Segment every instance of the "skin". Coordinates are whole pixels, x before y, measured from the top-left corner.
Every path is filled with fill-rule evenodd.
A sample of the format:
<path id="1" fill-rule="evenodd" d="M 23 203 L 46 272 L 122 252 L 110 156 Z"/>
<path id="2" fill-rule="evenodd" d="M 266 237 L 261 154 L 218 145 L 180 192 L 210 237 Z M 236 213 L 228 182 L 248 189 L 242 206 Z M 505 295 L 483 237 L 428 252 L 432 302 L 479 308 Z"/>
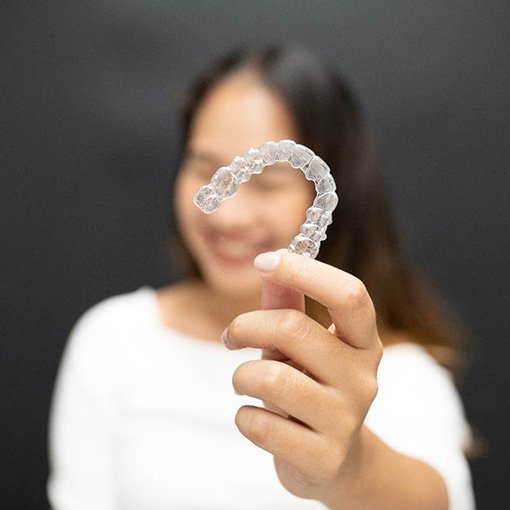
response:
<path id="1" fill-rule="evenodd" d="M 228 163 L 233 156 L 268 140 L 296 138 L 291 117 L 280 99 L 247 73 L 229 79 L 212 90 L 195 118 L 188 146 L 190 156 L 184 164 L 177 181 L 175 200 L 182 234 L 204 275 L 204 281 L 189 281 L 157 291 L 163 321 L 170 327 L 212 341 L 219 341 L 220 335 L 228 349 L 262 348 L 262 359 L 245 362 L 235 370 L 232 380 L 235 392 L 261 399 L 265 407 L 241 406 L 234 419 L 241 433 L 256 445 L 272 453 L 279 480 L 288 491 L 300 497 L 319 500 L 331 509 L 424 509 L 447 510 L 448 502 L 444 481 L 430 465 L 397 453 L 362 424 L 377 392 L 377 369 L 383 350 L 377 327 L 374 306 L 364 284 L 351 274 L 317 261 L 281 250 L 297 232 L 314 194 L 313 189 L 300 172 L 287 168 L 274 168 L 242 185 L 238 194 L 224 202 L 216 213 L 204 216 L 191 202 L 195 189 L 208 180 L 217 167 Z M 304 314 L 304 294 L 312 297 L 328 309 L 332 323 L 328 330 Z M 258 186 L 254 180 L 266 178 L 268 184 Z"/>
<path id="2" fill-rule="evenodd" d="M 261 84 L 257 77 L 246 72 L 228 79 L 215 87 L 206 98 L 193 120 L 185 157 L 176 182 L 174 200 L 177 222 L 183 238 L 204 276 L 204 280 L 188 281 L 159 290 L 158 296 L 163 323 L 172 328 L 214 342 L 219 342 L 223 329 L 238 314 L 259 308 L 261 284 L 258 273 L 253 266 L 253 260 L 258 253 L 287 246 L 305 220 L 305 212 L 313 200 L 315 193 L 312 183 L 306 180 L 302 172 L 284 164 L 273 165 L 243 184 L 237 194 L 223 202 L 220 208 L 213 215 L 205 215 L 192 203 L 193 196 L 199 186 L 207 183 L 217 168 L 230 162 L 234 156 L 244 153 L 250 147 L 256 147 L 269 140 L 297 139 L 292 117 L 280 98 Z"/>
<path id="3" fill-rule="evenodd" d="M 262 309 L 238 316 L 223 333 L 223 340 L 228 349 L 253 347 L 262 349 L 262 359 L 242 363 L 233 374 L 233 385 L 237 393 L 249 395 L 263 401 L 265 409 L 254 406 L 241 406 L 235 418 L 239 430 L 256 445 L 272 453 L 280 482 L 290 492 L 300 497 L 319 500 L 331 509 L 388 510 L 397 508 L 446 510 L 448 506 L 446 489 L 440 475 L 427 464 L 400 454 L 389 447 L 362 423 L 377 392 L 377 368 L 383 352 L 382 343 L 378 334 L 374 306 L 364 284 L 353 275 L 317 261 L 280 250 L 275 253 L 261 254 L 255 261 L 262 278 Z M 304 314 L 304 294 L 327 306 L 333 323 L 328 330 Z"/>
<path id="4" fill-rule="evenodd" d="M 289 113 L 279 98 L 248 75 L 240 75 L 221 84 L 211 93 L 194 119 L 186 157 L 176 184 L 176 201 L 178 222 L 184 237 L 211 288 L 223 297 L 259 302 L 260 280 L 252 262 L 258 253 L 277 249 L 287 245 L 299 230 L 315 194 L 313 186 L 301 172 L 284 163 L 274 165 L 242 185 L 236 194 L 223 202 L 215 214 L 205 215 L 192 203 L 192 197 L 199 186 L 208 183 L 215 170 L 220 166 L 228 164 L 235 155 L 242 154 L 251 146 L 257 147 L 268 140 L 295 139 L 296 135 Z"/>

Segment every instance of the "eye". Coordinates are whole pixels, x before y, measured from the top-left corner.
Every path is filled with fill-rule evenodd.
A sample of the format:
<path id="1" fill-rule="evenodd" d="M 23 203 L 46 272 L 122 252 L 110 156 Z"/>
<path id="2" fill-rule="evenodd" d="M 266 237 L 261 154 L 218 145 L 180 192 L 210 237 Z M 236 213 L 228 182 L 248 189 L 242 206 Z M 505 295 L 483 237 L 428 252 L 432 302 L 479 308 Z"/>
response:
<path id="1" fill-rule="evenodd" d="M 215 166 L 203 162 L 190 159 L 184 161 L 181 167 L 181 171 L 185 172 L 192 176 L 202 180 L 209 180 L 217 169 Z"/>
<path id="2" fill-rule="evenodd" d="M 278 192 L 286 189 L 285 184 L 279 181 L 268 180 L 261 178 L 263 179 L 254 179 L 252 186 L 256 189 L 263 192 Z"/>
<path id="3" fill-rule="evenodd" d="M 326 238 L 325 230 L 332 220 L 332 214 L 338 203 L 338 196 L 335 191 L 336 185 L 327 164 L 309 148 L 290 140 L 282 140 L 278 142 L 270 141 L 263 144 L 257 149 L 251 148 L 242 156 L 236 156 L 229 166 L 220 168 L 208 184 L 199 188 L 193 198 L 195 205 L 206 214 L 210 214 L 217 210 L 223 200 L 227 199 L 238 191 L 240 183 L 249 181 L 252 175 L 258 175 L 263 172 L 264 168 L 272 165 L 276 162 L 289 162 L 291 166 L 302 171 L 307 180 L 312 181 L 317 193 L 311 207 L 306 210 L 306 221 L 301 227 L 299 234 L 293 238 L 288 247 L 289 251 L 313 258 L 317 256 L 321 242 Z M 288 191 L 287 187 L 266 188 L 265 192 L 282 189 Z M 256 183 L 252 183 L 252 189 Z M 261 186 L 260 181 L 257 186 Z"/>

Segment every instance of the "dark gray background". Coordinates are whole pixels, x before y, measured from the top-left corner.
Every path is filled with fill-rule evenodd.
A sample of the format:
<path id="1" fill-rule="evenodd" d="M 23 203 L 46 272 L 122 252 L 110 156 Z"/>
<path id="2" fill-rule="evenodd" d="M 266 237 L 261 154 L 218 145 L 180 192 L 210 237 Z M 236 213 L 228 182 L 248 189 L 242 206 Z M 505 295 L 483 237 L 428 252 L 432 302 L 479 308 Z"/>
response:
<path id="1" fill-rule="evenodd" d="M 510 356 L 509 257 L 509 174 L 510 6 L 509 2 L 403 1 L 276 1 L 226 2 L 107 0 L 100 2 L 2 2 L 0 6 L 0 94 L 1 348 L 0 361 L 1 395 L 0 479 L 2 508 L 44 508 L 45 501 L 47 413 L 54 378 L 66 336 L 79 315 L 100 299 L 147 284 L 159 286 L 175 277 L 164 247 L 166 218 L 171 205 L 167 181 L 176 161 L 176 106 L 190 78 L 215 56 L 241 43 L 256 47 L 273 42 L 295 42 L 313 47 L 337 65 L 357 90 L 383 153 L 387 176 L 401 229 L 419 263 L 455 310 L 464 317 L 476 341 L 474 362 L 461 389 L 469 418 L 487 441 L 486 454 L 472 463 L 479 508 L 507 508 L 510 441 L 507 432 L 510 404 L 507 360 Z"/>

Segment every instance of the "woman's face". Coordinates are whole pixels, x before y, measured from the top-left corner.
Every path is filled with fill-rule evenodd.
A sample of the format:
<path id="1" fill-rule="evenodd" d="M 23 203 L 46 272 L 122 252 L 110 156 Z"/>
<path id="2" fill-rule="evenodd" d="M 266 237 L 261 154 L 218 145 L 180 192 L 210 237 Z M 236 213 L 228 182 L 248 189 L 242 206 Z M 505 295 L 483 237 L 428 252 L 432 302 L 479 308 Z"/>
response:
<path id="1" fill-rule="evenodd" d="M 260 280 L 252 261 L 258 253 L 285 247 L 298 232 L 314 196 L 313 186 L 300 171 L 285 163 L 276 164 L 242 184 L 236 195 L 225 200 L 217 211 L 209 216 L 203 213 L 193 204 L 193 197 L 197 189 L 208 182 L 217 168 L 228 165 L 234 156 L 243 154 L 251 147 L 257 147 L 268 140 L 297 139 L 290 112 L 278 96 L 262 85 L 252 74 L 245 73 L 228 78 L 211 90 L 193 119 L 185 157 L 176 182 L 175 199 L 178 224 L 185 241 L 204 276 L 206 283 L 222 294 L 248 298 L 259 292 Z"/>

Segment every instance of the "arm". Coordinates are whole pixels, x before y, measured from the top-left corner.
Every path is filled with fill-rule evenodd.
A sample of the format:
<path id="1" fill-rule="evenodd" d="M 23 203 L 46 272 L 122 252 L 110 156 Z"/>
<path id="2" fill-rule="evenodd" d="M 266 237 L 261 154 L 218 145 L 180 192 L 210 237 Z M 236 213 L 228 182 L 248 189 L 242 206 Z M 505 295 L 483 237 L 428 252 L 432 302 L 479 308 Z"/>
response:
<path id="1" fill-rule="evenodd" d="M 99 305 L 83 316 L 72 331 L 67 343 L 61 363 L 54 392 L 50 417 L 49 443 L 50 477 L 48 481 L 48 496 L 52 507 L 56 510 L 112 510 L 114 506 L 112 494 L 112 445 L 111 436 L 114 419 L 114 408 L 111 402 L 111 384 L 114 376 L 108 369 L 108 350 L 106 340 L 108 336 L 108 321 L 103 319 L 106 311 L 103 305 Z"/>
<path id="2" fill-rule="evenodd" d="M 332 510 L 393 510 L 397 508 L 429 510 L 448 510 L 448 497 L 445 484 L 441 476 L 429 465 L 419 460 L 401 454 L 390 448 L 386 443 L 364 426 L 361 430 L 357 452 L 358 457 L 353 463 L 352 468 L 345 471 L 344 475 L 340 477 L 336 487 L 321 501 Z"/>

